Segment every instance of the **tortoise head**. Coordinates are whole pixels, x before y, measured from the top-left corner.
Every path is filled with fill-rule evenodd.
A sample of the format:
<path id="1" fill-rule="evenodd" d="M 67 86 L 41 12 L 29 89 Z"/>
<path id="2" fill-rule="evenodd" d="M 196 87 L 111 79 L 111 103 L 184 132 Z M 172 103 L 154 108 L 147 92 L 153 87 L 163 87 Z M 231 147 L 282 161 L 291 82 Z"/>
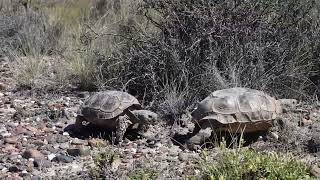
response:
<path id="1" fill-rule="evenodd" d="M 152 124 L 152 125 L 156 124 L 156 123 L 158 119 L 158 115 L 155 113 L 151 111 L 147 110 L 135 110 L 131 112 L 143 123 L 146 124 Z"/>

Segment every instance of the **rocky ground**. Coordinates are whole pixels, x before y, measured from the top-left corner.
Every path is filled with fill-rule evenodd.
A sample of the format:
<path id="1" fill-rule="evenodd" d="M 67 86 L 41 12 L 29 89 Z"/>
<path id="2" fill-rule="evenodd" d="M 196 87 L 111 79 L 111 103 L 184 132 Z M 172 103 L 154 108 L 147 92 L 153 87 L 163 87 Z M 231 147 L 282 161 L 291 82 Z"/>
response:
<path id="1" fill-rule="evenodd" d="M 181 149 L 170 137 L 173 128 L 160 123 L 149 131 L 154 134 L 155 138 L 150 140 L 142 139 L 136 139 L 126 140 L 122 147 L 113 146 L 110 134 L 95 130 L 80 135 L 72 133 L 71 129 L 75 119 L 77 109 L 89 94 L 88 92 L 70 92 L 55 94 L 39 94 L 30 90 L 19 91 L 15 90 L 11 72 L 7 60 L 1 60 L 0 65 L 0 166 L 0 179 L 90 179 L 95 172 L 90 170 L 94 169 L 95 161 L 106 159 L 109 163 L 103 172 L 95 173 L 102 173 L 109 179 L 124 178 L 136 169 L 146 169 L 151 168 L 161 172 L 160 178 L 167 179 L 179 179 L 188 175 L 196 175 L 200 172 L 195 167 L 201 153 Z M 266 139 L 254 143 L 249 146 L 262 151 L 268 150 L 291 151 L 309 164 L 319 163 L 320 155 L 320 110 L 319 106 L 302 105 L 300 109 L 290 113 L 285 114 L 283 118 L 289 121 L 283 129 L 277 129 Z M 211 148 L 210 153 L 213 157 L 217 152 L 218 148 Z M 188 131 L 190 127 L 180 128 L 179 133 Z"/>

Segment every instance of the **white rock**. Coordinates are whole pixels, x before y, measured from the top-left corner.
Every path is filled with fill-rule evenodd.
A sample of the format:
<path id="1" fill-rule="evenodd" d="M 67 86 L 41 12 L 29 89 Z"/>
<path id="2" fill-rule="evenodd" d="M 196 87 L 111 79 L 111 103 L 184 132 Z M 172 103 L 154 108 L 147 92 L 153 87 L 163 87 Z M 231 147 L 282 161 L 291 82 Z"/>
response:
<path id="1" fill-rule="evenodd" d="M 3 172 L 7 172 L 8 170 L 5 166 L 1 171 Z"/>
<path id="2" fill-rule="evenodd" d="M 137 150 L 136 148 L 132 148 L 130 149 L 131 153 L 135 153 L 134 154 L 138 151 Z"/>
<path id="3" fill-rule="evenodd" d="M 270 135 L 271 137 L 277 140 L 279 139 L 278 133 L 277 135 L 275 132 L 271 132 Z"/>
<path id="4" fill-rule="evenodd" d="M 69 136 L 69 133 L 67 132 L 63 132 L 64 137 L 65 136 Z"/>
<path id="5" fill-rule="evenodd" d="M 50 154 L 49 153 L 48 158 L 50 161 L 52 160 L 57 156 L 54 154 Z"/>
<path id="6" fill-rule="evenodd" d="M 0 97 L 3 97 L 4 95 L 4 94 L 0 92 Z"/>
<path id="7" fill-rule="evenodd" d="M 159 142 L 158 141 L 155 145 L 155 146 L 160 148 L 161 146 L 162 148 L 162 144 Z"/>
<path id="8" fill-rule="evenodd" d="M 34 160 L 34 158 L 30 158 L 27 160 L 33 162 Z"/>
<path id="9" fill-rule="evenodd" d="M 4 137 L 8 137 L 11 136 L 11 133 L 9 132 L 5 132 L 1 135 Z"/>

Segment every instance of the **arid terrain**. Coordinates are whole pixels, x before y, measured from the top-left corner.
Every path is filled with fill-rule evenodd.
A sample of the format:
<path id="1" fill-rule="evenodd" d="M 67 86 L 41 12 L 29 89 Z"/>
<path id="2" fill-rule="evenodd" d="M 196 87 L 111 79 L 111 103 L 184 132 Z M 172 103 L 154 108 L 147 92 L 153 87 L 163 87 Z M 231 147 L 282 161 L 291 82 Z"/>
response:
<path id="1" fill-rule="evenodd" d="M 0 179 L 134 179 L 203 179 L 207 180 L 252 179 L 320 179 L 320 48 L 320 4 L 312 0 L 285 1 L 238 1 L 224 0 L 220 1 L 162 0 L 109 0 L 2 0 L 0 6 Z M 192 132 L 195 126 L 191 121 L 190 114 L 200 102 L 212 92 L 230 87 L 244 87 L 260 90 L 278 99 L 296 99 L 298 104 L 281 113 L 267 133 L 233 134 L 223 141 L 214 140 L 206 142 L 199 149 L 186 145 L 186 134 Z M 96 126 L 88 127 L 80 132 L 74 131 L 77 113 L 86 98 L 96 92 L 106 90 L 124 91 L 136 97 L 143 108 L 157 113 L 160 119 L 147 130 L 145 138 L 132 131 L 126 131 L 124 143 L 120 146 L 115 143 L 114 133 Z"/>

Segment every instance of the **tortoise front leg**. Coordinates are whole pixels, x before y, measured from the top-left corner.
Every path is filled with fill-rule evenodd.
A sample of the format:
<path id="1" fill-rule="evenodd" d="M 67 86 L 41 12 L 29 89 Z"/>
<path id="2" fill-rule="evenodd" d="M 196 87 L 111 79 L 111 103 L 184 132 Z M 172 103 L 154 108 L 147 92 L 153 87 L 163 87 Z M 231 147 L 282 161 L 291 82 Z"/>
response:
<path id="1" fill-rule="evenodd" d="M 196 124 L 194 129 L 192 133 L 188 135 L 190 139 L 188 139 L 186 143 L 189 148 L 194 149 L 195 149 L 204 142 L 210 137 L 213 130 L 211 129 L 213 128 L 210 122 L 204 121 L 200 122 L 198 123 L 200 124 Z"/>
<path id="2" fill-rule="evenodd" d="M 119 116 L 118 119 L 116 129 L 116 144 L 117 142 L 120 147 L 121 145 L 122 144 L 124 135 L 127 129 L 130 124 L 130 120 L 128 116 L 124 115 L 125 116 Z"/>
<path id="3" fill-rule="evenodd" d="M 76 132 L 81 132 L 84 128 L 82 123 L 87 120 L 81 116 L 77 116 L 76 118 L 74 130 Z"/>

